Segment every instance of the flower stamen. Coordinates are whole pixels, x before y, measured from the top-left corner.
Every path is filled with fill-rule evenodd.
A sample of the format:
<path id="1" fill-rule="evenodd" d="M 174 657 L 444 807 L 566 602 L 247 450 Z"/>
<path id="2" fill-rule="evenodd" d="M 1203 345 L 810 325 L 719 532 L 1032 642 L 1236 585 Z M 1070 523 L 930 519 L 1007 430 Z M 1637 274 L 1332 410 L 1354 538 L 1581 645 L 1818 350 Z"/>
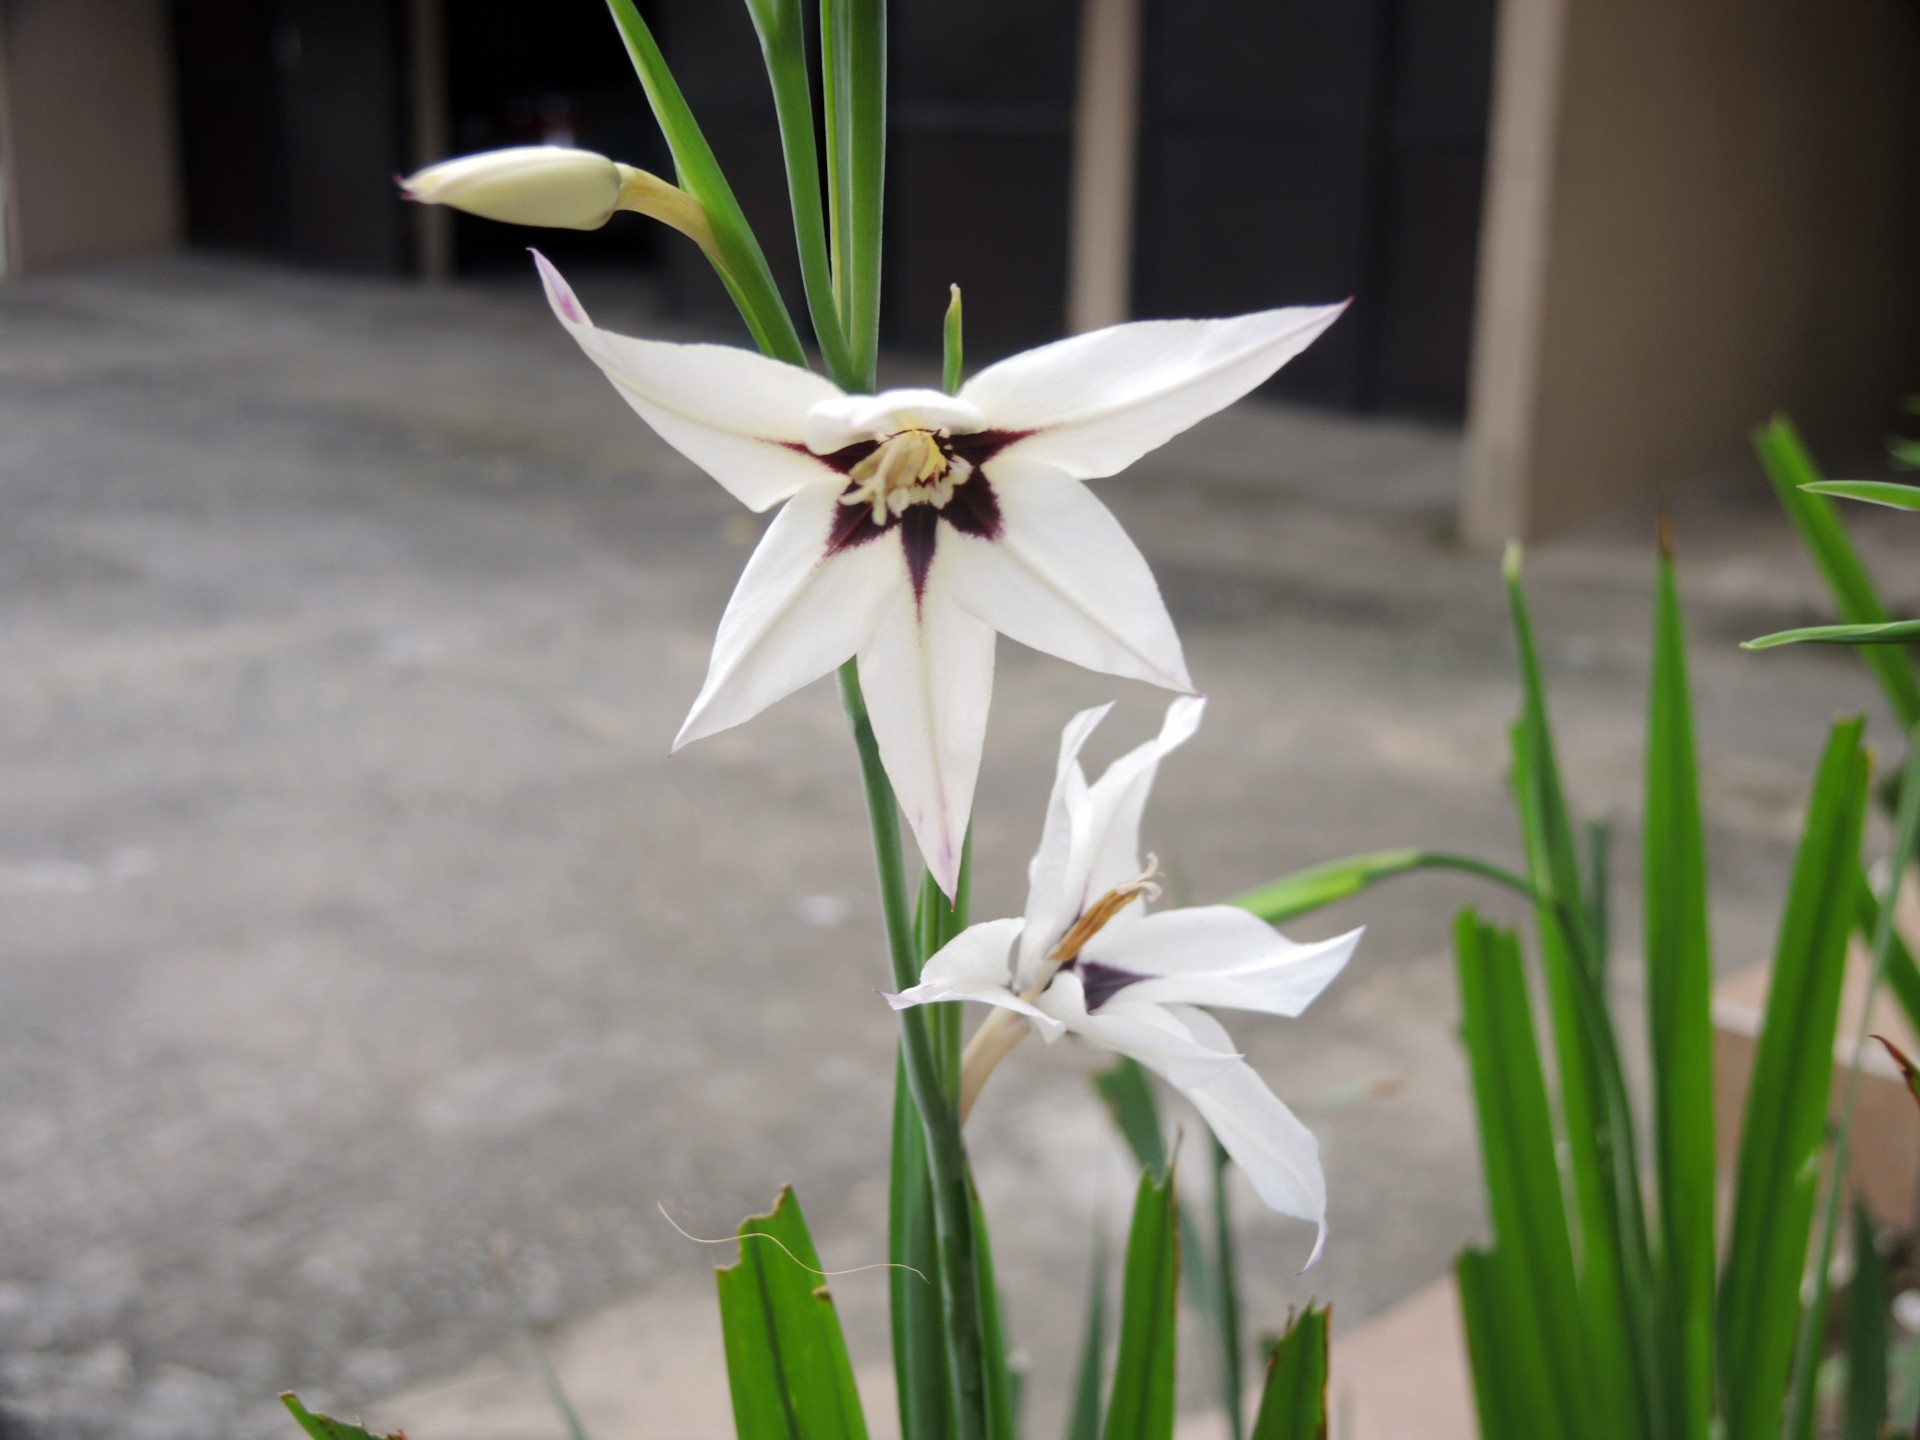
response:
<path id="1" fill-rule="evenodd" d="M 1160 874 L 1155 856 L 1148 855 L 1146 870 L 1140 875 L 1119 885 L 1097 899 L 1083 911 L 1047 956 L 1047 961 L 1054 966 L 1064 967 L 1075 962 L 1086 944 L 1135 898 L 1142 898 L 1149 903 L 1160 898 L 1161 888 L 1155 881 Z"/>
<path id="2" fill-rule="evenodd" d="M 936 433 L 923 429 L 906 429 L 888 437 L 847 472 L 854 486 L 840 497 L 841 505 L 870 505 L 873 523 L 879 527 L 914 503 L 931 503 L 936 509 L 945 507 L 952 497 L 955 486 L 969 478 L 973 468 L 969 462 L 951 453 Z"/>

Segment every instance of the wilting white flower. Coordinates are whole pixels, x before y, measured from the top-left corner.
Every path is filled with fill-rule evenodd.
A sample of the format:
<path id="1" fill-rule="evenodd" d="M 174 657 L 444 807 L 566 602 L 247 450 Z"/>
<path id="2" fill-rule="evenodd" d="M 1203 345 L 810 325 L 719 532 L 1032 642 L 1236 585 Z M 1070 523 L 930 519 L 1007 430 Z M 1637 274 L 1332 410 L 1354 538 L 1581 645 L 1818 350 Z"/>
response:
<path id="1" fill-rule="evenodd" d="M 1120 758 L 1090 787 L 1077 759 L 1084 742 L 1110 706 L 1082 712 L 1063 731 L 1058 769 L 1039 850 L 1031 862 L 1025 915 L 972 925 L 927 962 L 919 984 L 889 999 L 896 1009 L 934 1001 L 973 1000 L 999 1007 L 972 1039 L 962 1068 L 963 1114 L 993 1066 L 1030 1027 L 1050 1043 L 1068 1032 L 1135 1059 L 1163 1076 L 1192 1102 L 1269 1207 L 1325 1228 L 1325 1185 L 1316 1140 L 1241 1056 L 1222 1027 L 1200 1005 L 1297 1017 L 1340 971 L 1358 943 L 1359 931 L 1312 944 L 1295 944 L 1242 908 L 1216 905 L 1143 913 L 1144 902 L 1158 896 L 1138 854 L 1141 813 L 1161 759 L 1195 733 L 1205 700 L 1187 696 L 1173 702 L 1160 735 Z"/>
<path id="2" fill-rule="evenodd" d="M 439 162 L 399 182 L 404 195 L 416 201 L 447 206 L 491 220 L 528 226 L 590 230 L 604 226 L 618 210 L 630 210 L 664 221 L 711 251 L 714 241 L 703 209 L 686 193 L 660 177 L 593 152 L 562 146 L 526 146 L 493 150 Z"/>
<path id="3" fill-rule="evenodd" d="M 675 747 L 735 725 L 855 655 L 881 756 L 929 869 L 950 896 L 956 883 L 989 709 L 996 632 L 1082 666 L 1187 692 L 1192 688 L 1178 639 L 1145 559 L 1084 481 L 1111 475 L 1262 382 L 1330 325 L 1344 307 L 1275 310 L 1227 320 L 1138 322 L 1074 337 L 1007 359 L 980 372 L 955 396 L 918 388 L 852 396 L 811 372 L 734 347 L 642 341 L 597 329 L 556 269 L 537 256 L 554 312 L 630 404 L 663 438 L 756 512 L 783 505 L 745 568 L 721 622 L 708 674 Z"/>

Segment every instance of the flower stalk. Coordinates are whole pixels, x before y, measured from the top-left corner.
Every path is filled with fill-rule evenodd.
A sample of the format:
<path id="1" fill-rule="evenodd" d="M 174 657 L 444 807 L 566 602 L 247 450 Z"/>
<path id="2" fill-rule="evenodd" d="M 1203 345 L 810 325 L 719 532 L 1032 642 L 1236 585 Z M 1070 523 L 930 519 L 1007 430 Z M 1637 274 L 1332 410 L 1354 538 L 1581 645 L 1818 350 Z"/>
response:
<path id="1" fill-rule="evenodd" d="M 982 1335 L 971 1185 L 958 1114 L 948 1097 L 935 1042 L 933 1016 L 917 1011 L 903 1013 L 900 1044 L 909 1089 L 925 1130 L 959 1436 L 964 1440 L 983 1440 L 986 1434 L 986 1362 Z M 847 662 L 838 673 L 841 696 L 860 758 L 894 984 L 904 990 L 916 981 L 920 966 L 913 923 L 908 911 L 898 805 L 881 759 L 854 662 Z"/>

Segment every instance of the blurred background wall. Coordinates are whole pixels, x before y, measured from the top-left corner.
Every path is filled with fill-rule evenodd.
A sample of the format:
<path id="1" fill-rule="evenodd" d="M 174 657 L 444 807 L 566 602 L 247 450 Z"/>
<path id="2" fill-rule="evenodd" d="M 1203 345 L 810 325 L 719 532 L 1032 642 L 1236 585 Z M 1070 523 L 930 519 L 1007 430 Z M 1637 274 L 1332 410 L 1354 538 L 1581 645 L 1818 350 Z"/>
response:
<path id="1" fill-rule="evenodd" d="M 1740 463 L 1746 428 L 1776 407 L 1796 411 L 1817 439 L 1866 452 L 1920 378 L 1920 85 L 1920 2 L 1896 0 L 894 0 L 887 320 L 892 344 L 932 349 L 949 282 L 967 291 L 969 356 L 982 362 L 1075 326 L 1356 297 L 1349 317 L 1270 388 L 1303 403 L 1468 423 L 1462 531 L 1480 541 L 1566 529 Z M 9 272 L 185 245 L 349 272 L 438 278 L 520 266 L 529 234 L 395 203 L 392 177 L 434 157 L 512 143 L 576 143 L 657 169 L 668 165 L 601 5 L 427 0 L 10 0 L 0 11 L 0 152 Z M 770 103 L 744 6 L 712 0 L 652 0 L 645 10 L 785 282 L 797 291 Z M 539 232 L 562 264 L 643 266 L 682 313 L 725 317 L 726 299 L 697 254 L 625 215 L 600 236 Z"/>

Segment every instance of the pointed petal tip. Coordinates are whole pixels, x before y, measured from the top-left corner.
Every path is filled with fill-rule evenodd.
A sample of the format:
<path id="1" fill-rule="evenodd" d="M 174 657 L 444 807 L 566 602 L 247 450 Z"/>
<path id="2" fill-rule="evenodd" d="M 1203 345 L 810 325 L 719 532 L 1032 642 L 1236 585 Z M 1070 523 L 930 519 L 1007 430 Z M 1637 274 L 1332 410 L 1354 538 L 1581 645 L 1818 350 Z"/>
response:
<path id="1" fill-rule="evenodd" d="M 1306 1262 L 1295 1275 L 1302 1276 L 1315 1265 L 1321 1257 L 1327 1240 L 1328 1228 L 1325 1219 L 1321 1218 L 1317 1223 L 1317 1233 L 1314 1246 Z"/>

